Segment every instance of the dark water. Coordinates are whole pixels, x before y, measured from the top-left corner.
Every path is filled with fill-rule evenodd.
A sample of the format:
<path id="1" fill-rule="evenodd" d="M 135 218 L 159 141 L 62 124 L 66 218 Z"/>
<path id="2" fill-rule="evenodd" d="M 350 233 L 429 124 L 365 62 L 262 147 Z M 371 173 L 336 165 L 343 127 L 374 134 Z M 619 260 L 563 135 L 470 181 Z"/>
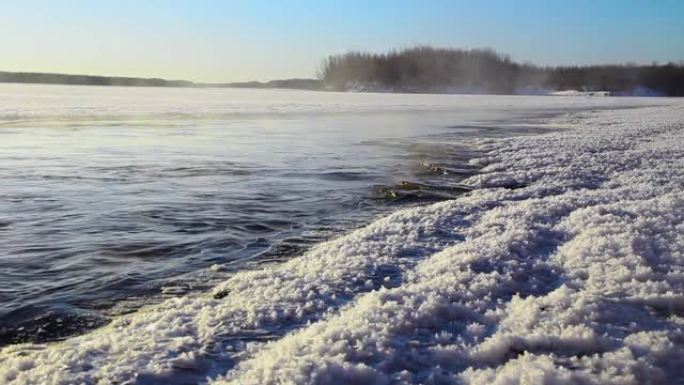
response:
<path id="1" fill-rule="evenodd" d="M 107 322 L 111 315 L 131 311 L 148 302 L 194 290 L 204 290 L 237 270 L 253 268 L 295 257 L 311 245 L 357 227 L 397 207 L 450 198 L 468 190 L 459 182 L 478 171 L 467 163 L 477 152 L 469 140 L 480 137 L 513 135 L 539 131 L 529 125 L 540 112 L 499 110 L 422 113 L 256 116 L 251 118 L 87 121 L 9 124 L 0 125 L 0 328 L 0 344 L 60 338 Z"/>

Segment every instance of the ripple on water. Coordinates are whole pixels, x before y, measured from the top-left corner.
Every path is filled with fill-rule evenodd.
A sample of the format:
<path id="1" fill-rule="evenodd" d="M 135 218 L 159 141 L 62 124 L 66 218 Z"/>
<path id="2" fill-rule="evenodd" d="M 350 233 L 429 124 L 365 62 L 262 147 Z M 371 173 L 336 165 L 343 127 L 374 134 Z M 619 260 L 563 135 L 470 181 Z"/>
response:
<path id="1" fill-rule="evenodd" d="M 352 119 L 343 126 L 337 118 L 317 125 L 308 119 L 268 121 L 278 129 L 265 125 L 263 120 L 243 121 L 191 122 L 187 131 L 172 134 L 157 128 L 131 123 L 87 128 L 86 121 L 76 130 L 42 132 L 39 128 L 32 131 L 30 151 L 19 144 L 13 147 L 0 142 L 2 216 L 0 220 L 0 248 L 8 254 L 0 263 L 0 345 L 25 341 L 39 342 L 60 339 L 107 323 L 109 318 L 170 297 L 208 289 L 234 272 L 285 261 L 303 253 L 313 245 L 364 224 L 397 207 L 454 198 L 471 190 L 460 181 L 480 171 L 468 163 L 478 152 L 466 142 L 458 142 L 458 129 L 442 125 L 413 124 L 406 129 L 406 117 L 384 118 L 370 130 L 369 121 Z M 379 267 L 372 284 L 398 285 L 391 267 Z"/>

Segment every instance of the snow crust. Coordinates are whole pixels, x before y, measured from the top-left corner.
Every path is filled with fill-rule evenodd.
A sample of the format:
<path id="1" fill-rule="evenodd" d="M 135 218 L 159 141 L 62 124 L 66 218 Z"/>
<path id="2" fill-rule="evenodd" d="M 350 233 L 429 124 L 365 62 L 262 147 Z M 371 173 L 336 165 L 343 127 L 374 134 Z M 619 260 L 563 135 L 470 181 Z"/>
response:
<path id="1" fill-rule="evenodd" d="M 112 324 L 88 334 L 47 345 L 21 344 L 0 349 L 0 384 L 173 384 L 207 382 L 217 384 L 618 384 L 674 383 L 684 380 L 684 196 L 684 102 L 668 100 L 665 106 L 571 114 L 553 122 L 569 127 L 564 131 L 540 136 L 476 141 L 486 155 L 475 162 L 483 166 L 482 173 L 466 181 L 477 188 L 460 199 L 398 211 L 336 240 L 320 244 L 299 258 L 260 270 L 237 273 L 209 293 L 176 298 L 115 320 Z"/>

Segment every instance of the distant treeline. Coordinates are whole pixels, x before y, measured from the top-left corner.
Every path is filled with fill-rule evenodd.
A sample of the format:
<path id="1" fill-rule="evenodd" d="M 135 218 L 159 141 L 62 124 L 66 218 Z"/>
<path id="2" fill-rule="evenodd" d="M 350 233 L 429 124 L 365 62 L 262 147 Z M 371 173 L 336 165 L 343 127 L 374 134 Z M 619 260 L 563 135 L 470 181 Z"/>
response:
<path id="1" fill-rule="evenodd" d="M 209 87 L 248 88 L 275 89 L 292 89 L 315 90 L 322 90 L 324 85 L 322 81 L 318 79 L 295 79 L 272 80 L 265 82 L 254 81 L 213 84 L 197 84 L 198 86 Z"/>
<path id="2" fill-rule="evenodd" d="M 0 82 L 23 83 L 58 84 L 75 85 L 121 86 L 167 87 L 186 87 L 195 85 L 192 82 L 183 80 L 168 80 L 156 78 L 111 77 L 107 76 L 75 75 L 43 73 L 11 72 L 0 72 Z"/>
<path id="3" fill-rule="evenodd" d="M 610 65 L 546 67 L 513 62 L 508 56 L 500 54 L 490 49 L 476 49 L 470 50 L 433 48 L 426 45 L 382 54 L 354 52 L 330 56 L 322 62 L 317 79 L 294 79 L 274 80 L 266 82 L 199 83 L 183 80 L 169 80 L 157 78 L 144 78 L 14 72 L 0 72 L 0 82 L 111 86 L 178 87 L 274 88 L 320 90 L 391 92 L 481 93 L 502 94 L 542 94 L 554 91 L 576 90 L 593 92 L 607 91 L 614 95 L 684 96 L 684 62 L 658 65 Z"/>
<path id="4" fill-rule="evenodd" d="M 294 89 L 321 90 L 324 83 L 318 79 L 290 79 L 274 80 L 266 82 L 251 81 L 247 82 L 219 83 L 197 83 L 185 80 L 169 80 L 158 78 L 110 77 L 106 76 L 75 75 L 44 73 L 12 72 L 0 72 L 0 83 L 28 83 L 51 84 L 78 85 L 107 86 L 165 87 L 207 87 L 230 88 L 271 88 Z"/>
<path id="5" fill-rule="evenodd" d="M 328 89 L 344 91 L 348 90 L 402 92 L 464 92 L 468 93 L 525 94 L 568 90 L 591 91 L 606 91 L 618 95 L 647 95 L 684 96 L 684 65 L 671 63 L 662 65 L 607 65 L 544 67 L 513 62 L 509 57 L 488 49 L 463 50 L 459 49 L 443 49 L 421 46 L 382 54 L 354 52 L 330 56 L 323 61 L 319 71 L 319 77 Z"/>

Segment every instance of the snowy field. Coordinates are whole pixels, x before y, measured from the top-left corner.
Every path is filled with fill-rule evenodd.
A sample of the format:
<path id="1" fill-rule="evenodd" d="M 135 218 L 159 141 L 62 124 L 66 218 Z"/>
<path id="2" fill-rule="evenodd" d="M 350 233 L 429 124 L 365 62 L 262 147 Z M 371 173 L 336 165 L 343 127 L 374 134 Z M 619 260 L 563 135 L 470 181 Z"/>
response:
<path id="1" fill-rule="evenodd" d="M 555 118 L 552 123 L 566 128 L 558 133 L 509 139 L 479 139 L 474 143 L 486 154 L 473 162 L 483 166 L 482 173 L 465 181 L 476 189 L 459 199 L 397 211 L 343 237 L 318 245 L 301 257 L 265 269 L 237 273 L 209 293 L 184 296 L 118 318 L 106 327 L 56 343 L 11 345 L 0 350 L 0 384 L 12 384 L 322 384 L 655 384 L 684 382 L 684 185 L 684 101 L 671 99 L 511 97 L 509 106 L 558 103 L 591 109 L 602 107 L 636 107 L 574 113 Z M 358 112 L 369 107 L 400 111 L 406 100 L 421 100 L 424 111 L 492 104 L 493 97 L 458 97 L 369 95 L 366 102 L 342 106 Z M 306 113 L 336 110 L 334 94 L 319 94 L 319 102 L 299 105 Z M 8 101 L 1 112 L 4 119 L 27 118 Z M 88 116 L 107 117 L 106 108 L 84 102 Z M 34 110 L 35 119 L 77 112 L 56 106 L 61 112 Z M 118 109 L 143 115 L 149 112 L 142 101 L 139 110 L 127 105 Z M 206 113 L 191 106 L 184 113 Z M 217 104 L 212 111 L 225 111 Z"/>
<path id="2" fill-rule="evenodd" d="M 171 120 L 194 118 L 235 118 L 267 115 L 279 117 L 306 116 L 326 114 L 401 113 L 425 112 L 484 111 L 496 110 L 505 107 L 512 109 L 534 106 L 545 109 L 593 108 L 666 104 L 663 99 L 623 98 L 625 99 L 575 97 L 501 96 L 409 94 L 390 94 L 323 92 L 292 90 L 271 90 L 216 88 L 217 89 L 134 87 L 101 87 L 21 84 L 0 84 L 0 124 L 29 124 L 33 121 L 73 124 L 83 120 L 134 119 L 158 121 L 165 118 Z"/>

